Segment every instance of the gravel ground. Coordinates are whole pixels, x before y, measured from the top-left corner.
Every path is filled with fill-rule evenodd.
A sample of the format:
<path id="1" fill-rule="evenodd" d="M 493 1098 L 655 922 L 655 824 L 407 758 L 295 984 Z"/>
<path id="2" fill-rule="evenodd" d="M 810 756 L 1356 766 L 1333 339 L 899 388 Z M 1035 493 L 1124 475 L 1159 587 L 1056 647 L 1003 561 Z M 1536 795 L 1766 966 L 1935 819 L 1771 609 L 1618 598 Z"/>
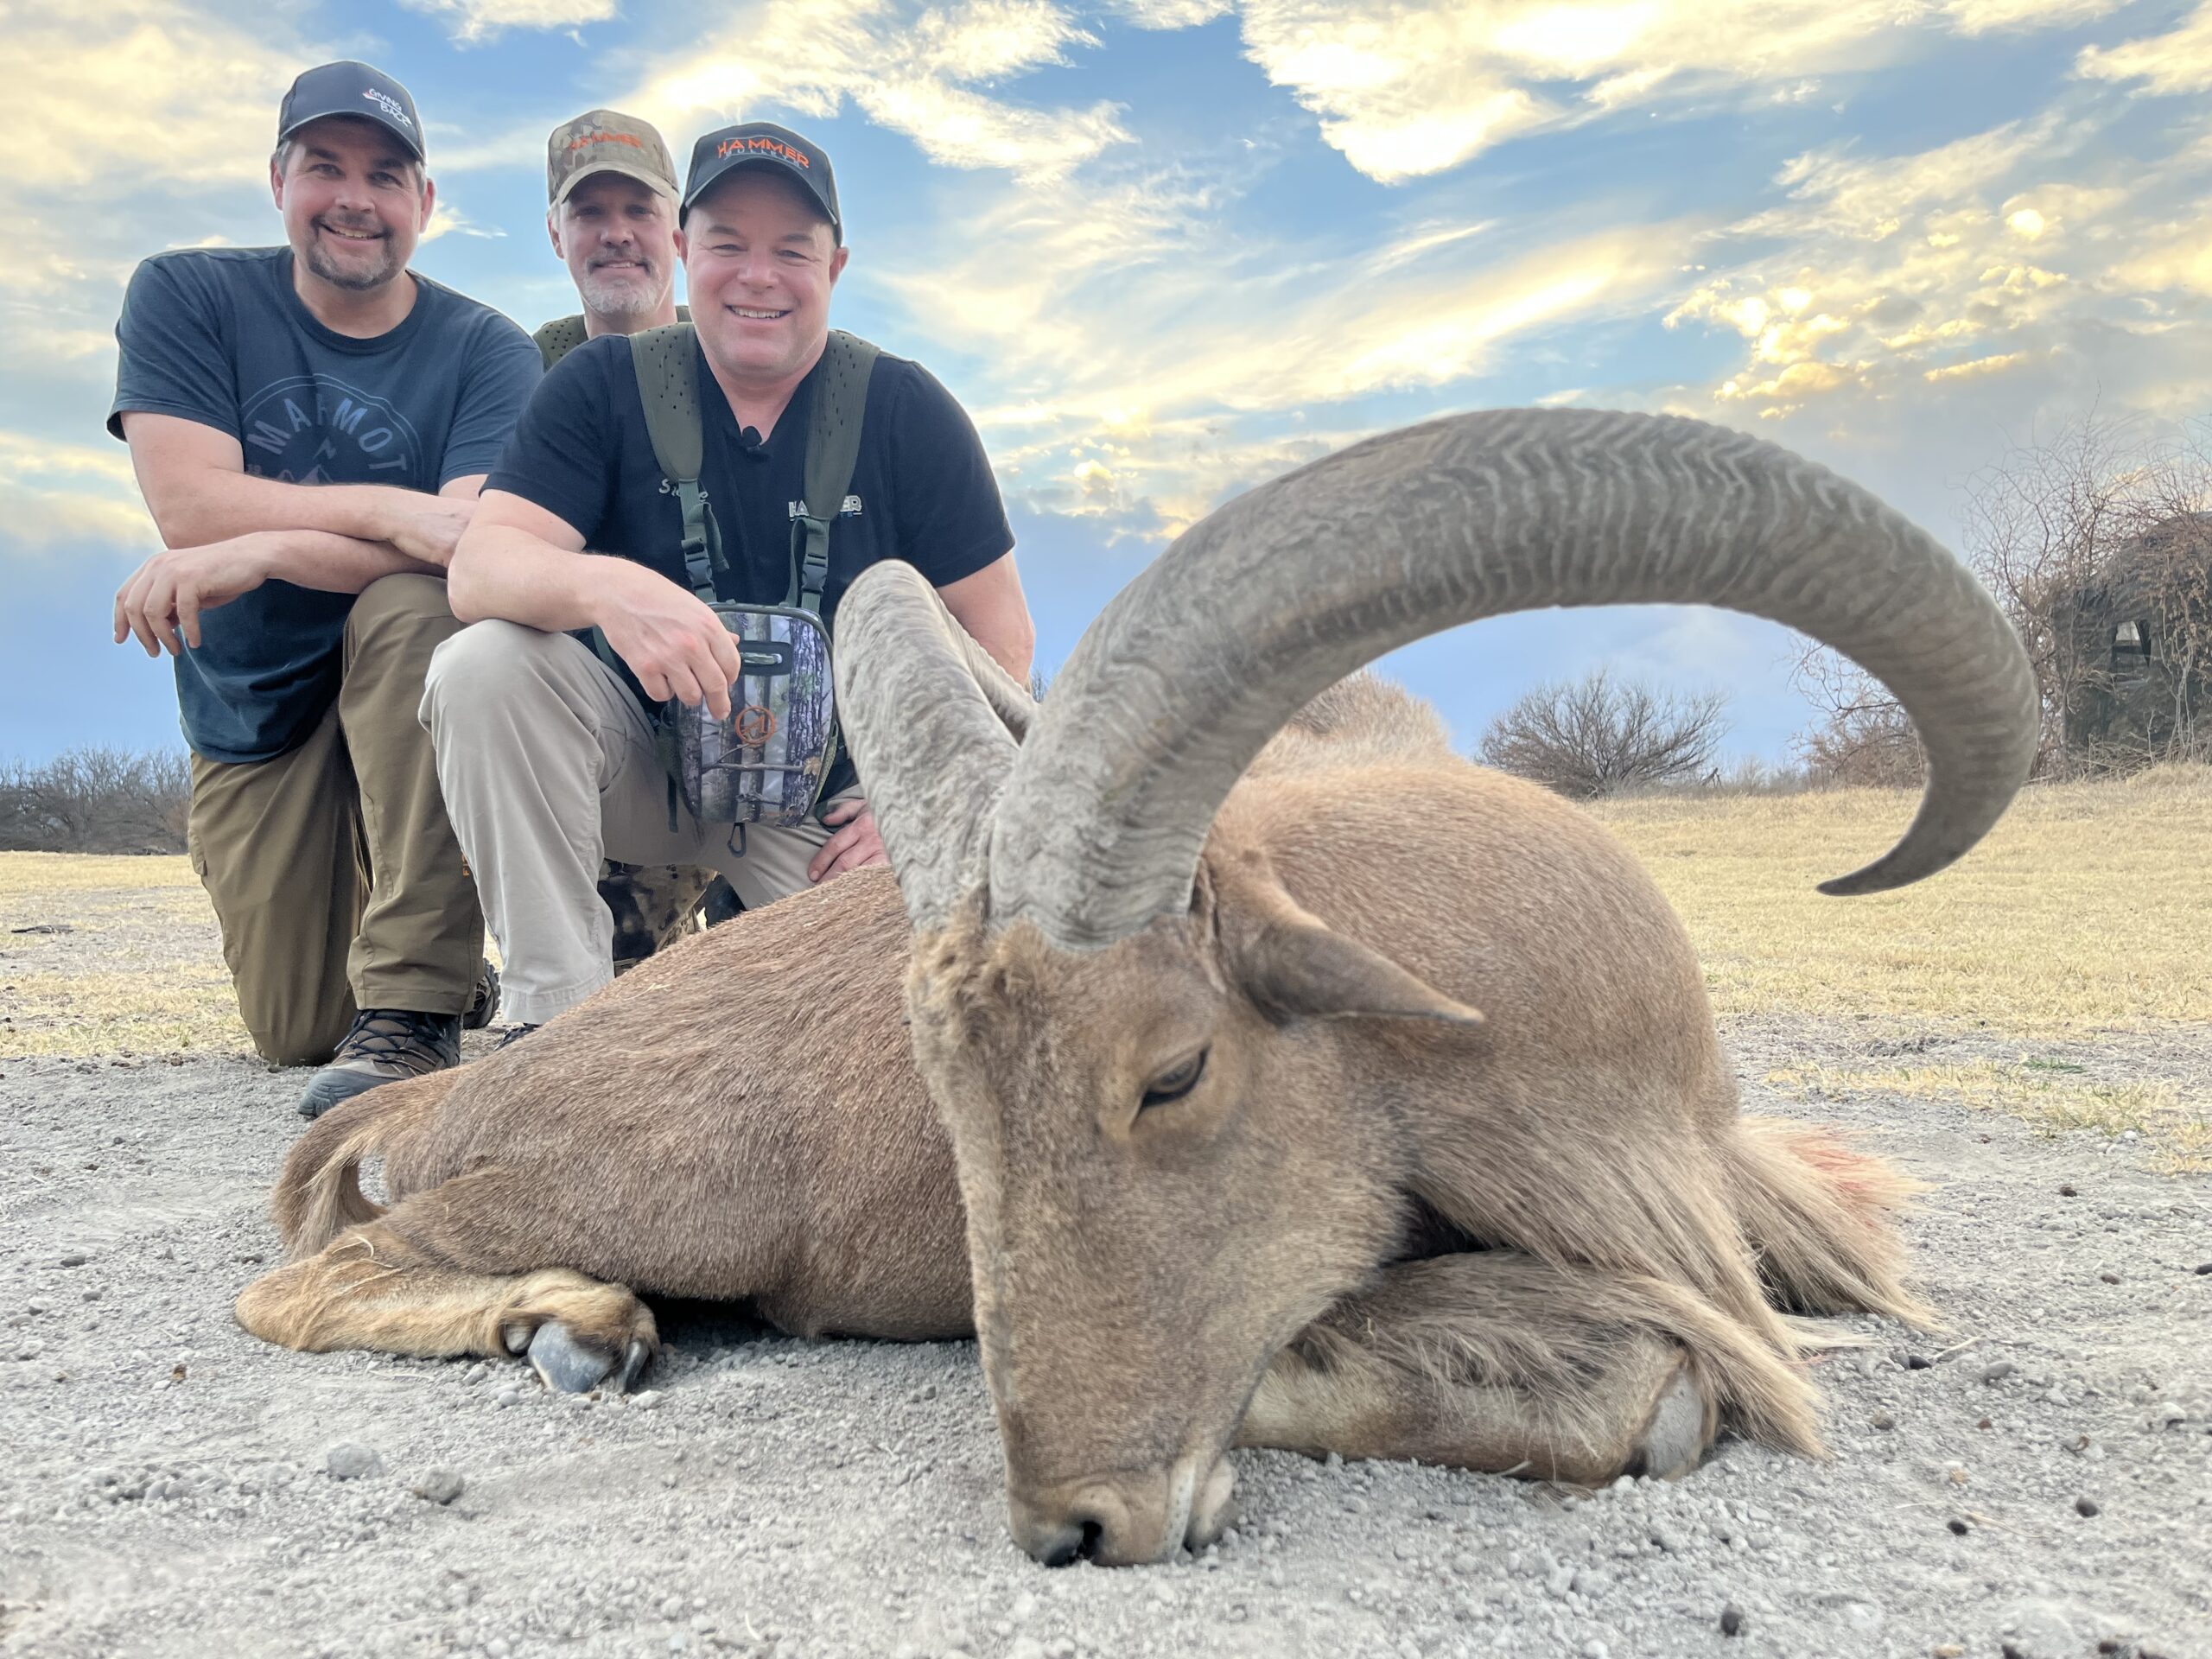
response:
<path id="1" fill-rule="evenodd" d="M 0 1062 L 0 1655 L 958 1655 L 1034 1659 L 1145 1654 L 1672 1656 L 2212 1656 L 2212 1179 L 2158 1174 L 2144 1142 L 2085 1132 L 2052 1136 L 1999 1115 L 1899 1096 L 1789 1103 L 1785 1109 L 1851 1127 L 1939 1187 L 1910 1224 L 1925 1282 L 1950 1328 L 1932 1339 L 1861 1321 L 1872 1345 L 1822 1362 L 1834 1460 L 1814 1464 L 1732 1443 L 1684 1483 L 1635 1482 L 1592 1496 L 1413 1465 L 1318 1465 L 1283 1453 L 1237 1454 L 1244 1525 L 1202 1558 L 1154 1570 L 1039 1569 L 1007 1540 L 992 1421 L 970 1346 L 794 1343 L 700 1306 L 663 1308 L 671 1349 L 629 1402 L 550 1397 L 521 1365 L 292 1354 L 256 1344 L 230 1321 L 230 1300 L 276 1255 L 262 1205 L 289 1139 L 299 1080 L 231 1057 L 186 1055 Z M 1730 1028 L 1751 1103 L 1783 1109 L 1759 1078 L 1788 1063 L 1858 1064 L 1929 1038 L 1861 1023 L 1755 1020 Z M 2080 1048 L 2116 1075 L 2212 1076 L 2212 1038 L 2119 1036 Z"/>

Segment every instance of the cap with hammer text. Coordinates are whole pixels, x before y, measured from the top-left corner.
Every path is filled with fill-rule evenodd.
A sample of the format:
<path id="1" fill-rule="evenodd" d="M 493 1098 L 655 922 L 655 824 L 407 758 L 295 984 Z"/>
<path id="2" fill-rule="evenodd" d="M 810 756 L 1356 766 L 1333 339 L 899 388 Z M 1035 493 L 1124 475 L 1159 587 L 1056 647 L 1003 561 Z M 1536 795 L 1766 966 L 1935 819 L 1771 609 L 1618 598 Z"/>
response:
<path id="1" fill-rule="evenodd" d="M 775 170 L 798 181 L 825 213 L 836 241 L 842 245 L 842 226 L 833 173 L 827 154 L 806 138 L 772 123 L 748 123 L 709 132 L 696 141 L 679 213 L 680 221 L 705 192 L 740 167 Z"/>
<path id="2" fill-rule="evenodd" d="M 309 68 L 296 78 L 279 107 L 277 141 L 281 145 L 313 121 L 336 116 L 359 117 L 378 124 L 397 137 L 418 162 L 425 159 L 424 141 L 414 102 L 404 85 L 372 66 L 356 60 L 341 60 Z"/>
<path id="3" fill-rule="evenodd" d="M 556 127 L 548 140 L 547 180 L 550 207 L 559 207 L 582 181 L 598 174 L 610 172 L 633 179 L 674 200 L 680 194 L 673 160 L 658 131 L 650 124 L 617 111 L 598 108 Z"/>

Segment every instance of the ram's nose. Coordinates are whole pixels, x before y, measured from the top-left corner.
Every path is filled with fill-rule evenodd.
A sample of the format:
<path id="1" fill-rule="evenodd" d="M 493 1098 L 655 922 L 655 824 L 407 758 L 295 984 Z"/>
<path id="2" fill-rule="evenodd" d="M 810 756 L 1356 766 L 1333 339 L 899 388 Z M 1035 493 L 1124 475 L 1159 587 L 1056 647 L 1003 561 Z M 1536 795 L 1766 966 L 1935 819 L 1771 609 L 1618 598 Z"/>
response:
<path id="1" fill-rule="evenodd" d="M 1185 1544 L 1195 1552 L 1217 1540 L 1231 1518 L 1234 1474 L 1225 1457 L 1211 1453 L 1183 1459 L 1172 1466 L 1027 1486 L 1008 1485 L 1009 1525 L 1015 1541 L 1033 1560 L 1051 1567 L 1087 1560 L 1105 1567 L 1161 1562 Z"/>

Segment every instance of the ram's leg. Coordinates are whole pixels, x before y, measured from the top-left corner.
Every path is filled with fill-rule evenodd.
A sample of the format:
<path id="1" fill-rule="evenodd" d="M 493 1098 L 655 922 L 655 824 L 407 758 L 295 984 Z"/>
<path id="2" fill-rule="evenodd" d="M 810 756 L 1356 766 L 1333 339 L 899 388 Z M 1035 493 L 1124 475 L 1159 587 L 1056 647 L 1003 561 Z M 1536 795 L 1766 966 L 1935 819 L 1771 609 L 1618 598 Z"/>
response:
<path id="1" fill-rule="evenodd" d="M 1725 1407 L 1747 1384 L 1797 1401 L 1804 1385 L 1782 1361 L 1734 1335 L 1719 1314 L 1673 1287 L 1626 1275 L 1552 1267 L 1513 1252 L 1448 1255 L 1387 1268 L 1369 1288 L 1342 1301 L 1277 1357 L 1247 1413 L 1240 1443 L 1355 1458 L 1414 1459 L 1525 1477 L 1597 1485 L 1627 1472 L 1675 1477 L 1693 1470 L 1713 1440 Z"/>
<path id="2" fill-rule="evenodd" d="M 240 1325 L 270 1343 L 307 1351 L 359 1349 L 422 1357 L 525 1355 L 550 1387 L 566 1392 L 626 1389 L 658 1348 L 653 1316 L 630 1290 L 562 1268 L 506 1275 L 477 1274 L 448 1266 L 409 1237 L 408 1210 L 435 1197 L 435 1190 L 398 1205 L 388 1216 L 348 1230 L 317 1255 L 266 1274 L 247 1287 L 235 1306 Z"/>

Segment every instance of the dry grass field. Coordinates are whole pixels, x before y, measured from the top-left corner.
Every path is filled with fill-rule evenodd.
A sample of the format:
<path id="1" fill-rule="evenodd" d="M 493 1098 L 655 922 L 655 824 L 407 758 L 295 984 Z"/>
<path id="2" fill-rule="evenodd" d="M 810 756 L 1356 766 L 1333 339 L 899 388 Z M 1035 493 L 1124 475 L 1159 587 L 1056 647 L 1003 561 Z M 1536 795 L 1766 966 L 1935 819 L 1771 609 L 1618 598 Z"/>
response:
<path id="1" fill-rule="evenodd" d="M 1881 851 L 1910 819 L 1915 797 L 1885 790 L 1746 798 L 1656 797 L 1602 804 L 1596 810 L 1637 852 L 1688 923 L 1723 1020 L 1757 1015 L 1868 1020 L 1917 1033 L 1979 1034 L 1980 1053 L 1898 1057 L 1863 1069 L 1815 1061 L 1775 1069 L 1766 1079 L 1787 1093 L 1934 1095 L 2011 1111 L 2050 1128 L 2152 1135 L 2174 1167 L 2212 1168 L 2212 1078 L 2186 1065 L 2109 1069 L 2084 1063 L 2084 1046 L 2150 1055 L 2165 1040 L 2202 1037 L 2212 1007 L 2212 768 L 2164 766 L 2126 782 L 2037 786 L 2024 792 L 1991 836 L 1959 866 L 1929 881 L 1888 894 L 1841 900 L 1819 895 L 1815 884 Z"/>
<path id="2" fill-rule="evenodd" d="M 1786 1092 L 1932 1094 L 2011 1110 L 2051 1126 L 2153 1132 L 2176 1162 L 2198 1167 L 2212 1158 L 2212 1080 L 2101 1075 L 2069 1054 L 2079 1045 L 2150 1040 L 2212 1022 L 2212 768 L 2163 767 L 2125 783 L 2041 786 L 2025 791 L 1990 838 L 1956 869 L 1902 892 L 1847 901 L 1819 896 L 1815 885 L 1880 851 L 1910 817 L 1911 795 L 1864 790 L 1769 798 L 1660 796 L 1603 804 L 1595 810 L 1636 850 L 1688 923 L 1723 1020 L 1793 1016 L 1985 1035 L 2012 1052 L 1892 1061 L 1860 1070 L 1815 1060 L 1772 1070 L 1767 1079 Z M 7 854 L 0 866 L 0 1056 L 159 1056 L 246 1047 L 229 995 L 212 914 L 186 860 Z"/>

